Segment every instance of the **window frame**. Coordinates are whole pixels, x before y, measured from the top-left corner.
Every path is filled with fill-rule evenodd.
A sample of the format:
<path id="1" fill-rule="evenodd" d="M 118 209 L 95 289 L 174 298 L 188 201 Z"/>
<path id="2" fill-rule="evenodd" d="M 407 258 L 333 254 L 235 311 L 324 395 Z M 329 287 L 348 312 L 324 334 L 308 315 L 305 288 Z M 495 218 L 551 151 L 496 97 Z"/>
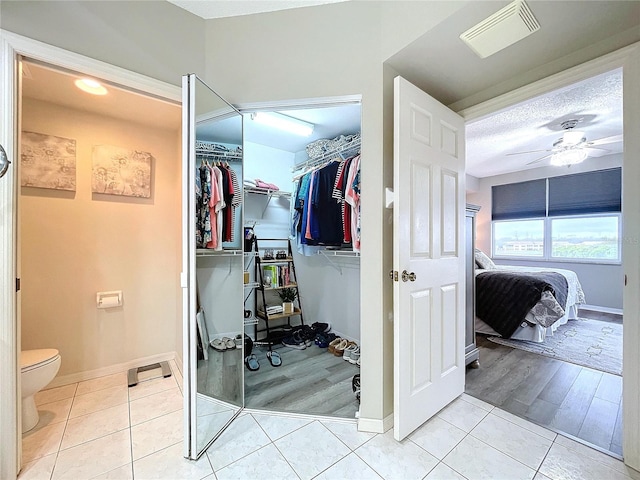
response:
<path id="1" fill-rule="evenodd" d="M 492 258 L 499 260 L 510 260 L 540 262 L 575 263 L 606 265 L 622 265 L 622 212 L 604 212 L 591 214 L 555 216 L 502 220 L 491 220 L 491 242 Z M 617 233 L 618 237 L 618 259 L 597 259 L 566 257 L 552 257 L 552 220 L 588 218 L 613 217 L 617 218 L 618 229 Z M 543 256 L 496 255 L 495 248 L 495 224 L 518 221 L 535 221 L 533 220 L 543 221 Z"/>

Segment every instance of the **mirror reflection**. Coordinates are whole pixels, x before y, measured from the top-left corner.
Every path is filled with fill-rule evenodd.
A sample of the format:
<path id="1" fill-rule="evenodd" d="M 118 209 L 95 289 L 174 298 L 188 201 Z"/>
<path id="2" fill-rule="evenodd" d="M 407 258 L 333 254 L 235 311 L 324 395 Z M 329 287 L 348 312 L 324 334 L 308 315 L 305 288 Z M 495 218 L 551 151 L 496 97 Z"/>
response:
<path id="1" fill-rule="evenodd" d="M 195 187 L 196 298 L 197 348 L 193 350 L 197 357 L 197 389 L 196 408 L 197 422 L 196 441 L 198 452 L 202 451 L 219 433 L 243 405 L 243 265 L 241 224 L 242 214 L 242 116 L 202 82 L 196 78 L 195 93 L 195 138 L 196 158 Z"/>

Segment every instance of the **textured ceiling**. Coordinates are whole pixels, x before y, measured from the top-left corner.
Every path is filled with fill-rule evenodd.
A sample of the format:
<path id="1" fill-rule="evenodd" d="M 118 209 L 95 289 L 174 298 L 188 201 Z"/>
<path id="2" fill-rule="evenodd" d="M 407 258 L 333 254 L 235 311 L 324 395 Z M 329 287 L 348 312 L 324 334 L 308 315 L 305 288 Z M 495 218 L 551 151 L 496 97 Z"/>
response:
<path id="1" fill-rule="evenodd" d="M 547 159 L 530 166 L 526 164 L 547 155 L 547 151 L 536 151 L 550 149 L 563 134 L 562 121 L 574 119 L 579 121 L 574 130 L 584 131 L 587 141 L 622 134 L 622 70 L 616 70 L 541 96 L 467 125 L 466 134 L 467 173 L 479 178 L 549 165 Z M 622 149 L 622 142 L 601 145 L 601 150 L 590 149 L 586 162 L 597 162 L 599 156 L 620 153 Z M 509 154 L 534 151 L 516 155 Z"/>

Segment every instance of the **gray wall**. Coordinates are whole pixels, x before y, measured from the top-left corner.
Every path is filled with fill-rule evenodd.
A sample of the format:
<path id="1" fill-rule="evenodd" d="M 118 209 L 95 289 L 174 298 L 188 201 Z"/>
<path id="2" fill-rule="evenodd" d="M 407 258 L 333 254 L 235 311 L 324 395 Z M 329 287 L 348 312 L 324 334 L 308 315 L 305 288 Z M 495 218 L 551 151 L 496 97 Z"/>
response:
<path id="1" fill-rule="evenodd" d="M 478 180 L 476 193 L 467 193 L 467 202 L 482 206 L 477 216 L 476 237 L 476 246 L 490 255 L 491 249 L 491 187 L 495 185 L 513 183 L 536 179 L 600 169 L 616 167 L 622 165 L 622 155 L 610 155 L 589 160 L 577 166 L 572 166 L 570 172 L 566 168 L 550 167 L 538 168 L 516 173 L 487 177 Z M 500 260 L 498 264 L 520 265 L 538 267 L 554 267 L 572 270 L 576 272 L 585 293 L 586 299 L 588 305 L 617 309 L 622 309 L 623 291 L 623 270 L 622 265 L 598 265 L 586 263 L 560 262 L 547 262 Z"/>
<path id="2" fill-rule="evenodd" d="M 181 85 L 181 75 L 189 73 L 203 74 L 205 62 L 205 20 L 165 1 L 25 1 L 1 0 L 0 5 L 0 28 L 95 59 L 99 60 L 176 85 Z"/>

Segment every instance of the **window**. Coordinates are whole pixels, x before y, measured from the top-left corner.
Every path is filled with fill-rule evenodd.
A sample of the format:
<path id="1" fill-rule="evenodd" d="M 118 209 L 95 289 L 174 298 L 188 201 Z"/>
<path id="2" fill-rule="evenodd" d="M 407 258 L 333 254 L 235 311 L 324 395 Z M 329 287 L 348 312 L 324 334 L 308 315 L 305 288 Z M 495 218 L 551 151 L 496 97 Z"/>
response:
<path id="1" fill-rule="evenodd" d="M 572 217 L 551 219 L 551 257 L 555 259 L 582 259 L 616 261 L 620 260 L 619 214 L 612 216 Z"/>
<path id="2" fill-rule="evenodd" d="M 563 260 L 574 260 L 603 263 L 621 262 L 620 230 L 621 224 L 621 168 L 610 169 L 492 187 L 492 252 L 494 257 L 510 257 Z"/>
<path id="3" fill-rule="evenodd" d="M 493 251 L 493 256 L 507 256 L 511 257 L 515 256 L 538 257 L 542 258 L 544 255 L 544 220 L 516 220 L 512 221 L 504 221 L 494 222 L 493 231 L 494 246 Z"/>

